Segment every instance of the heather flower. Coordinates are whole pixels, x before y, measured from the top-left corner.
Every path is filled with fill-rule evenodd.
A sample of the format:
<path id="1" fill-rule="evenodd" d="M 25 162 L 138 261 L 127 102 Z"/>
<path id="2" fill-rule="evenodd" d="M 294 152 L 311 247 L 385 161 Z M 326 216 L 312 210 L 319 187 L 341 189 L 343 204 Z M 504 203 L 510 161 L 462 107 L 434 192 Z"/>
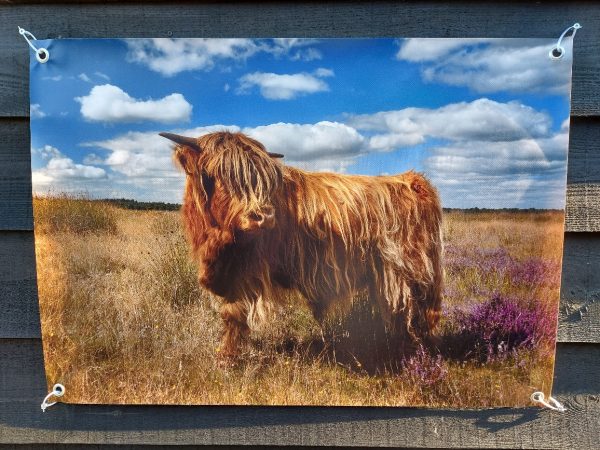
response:
<path id="1" fill-rule="evenodd" d="M 422 386 L 432 386 L 444 380 L 448 373 L 447 365 L 440 354 L 433 356 L 421 345 L 413 355 L 403 360 L 402 367 L 406 375 L 412 380 Z"/>
<path id="2" fill-rule="evenodd" d="M 481 276 L 495 275 L 499 277 L 507 277 L 513 285 L 541 285 L 558 286 L 560 282 L 560 263 L 544 260 L 540 258 L 532 258 L 520 261 L 512 257 L 505 248 L 490 249 L 480 248 L 467 250 L 454 246 L 448 246 L 445 250 L 445 260 L 446 268 L 453 272 L 459 272 L 467 270 L 476 270 Z"/>
<path id="3" fill-rule="evenodd" d="M 559 286 L 560 280 L 561 268 L 559 263 L 552 261 L 547 261 L 540 258 L 530 258 L 518 264 L 513 264 L 510 269 L 510 273 L 511 281 L 515 284 L 526 284 L 533 285 L 546 284 L 552 286 Z"/>
<path id="4" fill-rule="evenodd" d="M 511 263 L 511 258 L 506 249 L 502 248 L 493 249 L 479 248 L 467 249 L 456 246 L 449 245 L 445 249 L 444 255 L 447 266 L 451 268 L 461 269 L 470 268 L 478 268 L 488 272 L 495 270 L 502 270 Z"/>
<path id="5" fill-rule="evenodd" d="M 553 342 L 555 334 L 555 322 L 549 313 L 541 308 L 535 309 L 527 309 L 514 300 L 495 295 L 487 302 L 477 304 L 467 310 L 456 309 L 454 320 L 456 329 L 451 344 L 456 347 L 460 347 L 460 353 L 466 357 L 473 357 L 482 362 L 488 362 L 492 360 L 504 359 L 522 349 L 537 350 L 544 350 L 550 347 Z M 453 348 L 454 353 L 459 349 Z"/>

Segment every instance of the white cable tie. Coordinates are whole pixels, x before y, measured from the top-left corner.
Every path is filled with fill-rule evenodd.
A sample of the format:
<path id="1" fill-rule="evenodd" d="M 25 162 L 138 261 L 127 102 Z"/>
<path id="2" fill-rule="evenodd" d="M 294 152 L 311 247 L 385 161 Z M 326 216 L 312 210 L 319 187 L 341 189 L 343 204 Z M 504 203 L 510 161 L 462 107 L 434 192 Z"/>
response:
<path id="1" fill-rule="evenodd" d="M 548 397 L 548 401 L 545 400 L 545 396 L 543 392 L 538 391 L 531 394 L 531 399 L 534 403 L 538 403 L 552 410 L 560 412 L 565 412 L 566 408 L 557 400 L 551 396 Z"/>
<path id="2" fill-rule="evenodd" d="M 23 37 L 26 41 L 30 47 L 34 51 L 36 55 L 36 59 L 41 63 L 46 63 L 49 59 L 49 51 L 45 48 L 39 48 L 35 47 L 31 41 L 37 39 L 33 34 L 26 30 L 20 27 L 18 27 L 19 32 Z"/>
<path id="3" fill-rule="evenodd" d="M 562 58 L 566 52 L 564 48 L 561 46 L 562 42 L 566 35 L 570 30 L 573 30 L 571 37 L 574 38 L 576 33 L 578 29 L 583 27 L 578 23 L 576 23 L 564 30 L 560 36 L 556 44 L 549 52 L 549 57 L 554 60 L 557 60 Z"/>
<path id="4" fill-rule="evenodd" d="M 54 396 L 58 398 L 63 396 L 65 392 L 65 387 L 61 384 L 56 383 L 53 387 L 52 391 L 45 397 L 41 405 L 42 412 L 45 412 L 46 409 L 56 404 L 57 402 L 56 401 L 52 402 L 48 402 L 49 399 Z"/>

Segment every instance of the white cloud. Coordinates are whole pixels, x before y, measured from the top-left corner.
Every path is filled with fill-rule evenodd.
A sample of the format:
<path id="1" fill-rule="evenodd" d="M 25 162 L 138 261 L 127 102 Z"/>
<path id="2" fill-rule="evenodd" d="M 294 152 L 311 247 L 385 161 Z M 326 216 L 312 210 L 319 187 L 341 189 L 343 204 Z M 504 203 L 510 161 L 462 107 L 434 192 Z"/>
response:
<path id="1" fill-rule="evenodd" d="M 388 133 L 375 135 L 369 138 L 369 147 L 371 150 L 382 151 L 389 151 L 395 149 L 417 145 L 425 141 L 425 136 L 422 134 L 417 132 L 413 133 L 407 132 L 405 133 Z"/>
<path id="2" fill-rule="evenodd" d="M 570 86 L 572 52 L 570 40 L 565 41 L 566 56 L 558 62 L 550 59 L 547 54 L 556 41 L 550 39 L 430 39 L 413 38 L 401 41 L 399 50 L 396 56 L 401 60 L 422 63 L 422 77 L 425 81 L 441 83 L 456 86 L 465 86 L 478 93 L 488 93 L 501 91 L 516 92 L 539 92 L 557 94 L 568 94 Z"/>
<path id="3" fill-rule="evenodd" d="M 62 75 L 58 75 L 54 76 L 45 76 L 41 78 L 44 80 L 57 81 L 61 81 L 63 77 Z"/>
<path id="4" fill-rule="evenodd" d="M 81 113 L 84 118 L 91 121 L 116 122 L 152 121 L 169 123 L 189 120 L 192 110 L 192 105 L 186 101 L 182 94 L 176 93 L 171 94 L 159 100 L 141 100 L 133 98 L 117 86 L 106 84 L 93 87 L 89 95 L 75 98 L 81 105 Z"/>
<path id="5" fill-rule="evenodd" d="M 103 178 L 106 174 L 104 169 L 92 166 L 74 163 L 72 159 L 64 157 L 50 159 L 46 167 L 45 172 L 55 178 Z"/>
<path id="6" fill-rule="evenodd" d="M 436 109 L 416 108 L 408 108 L 400 110 L 379 112 L 374 114 L 349 116 L 347 123 L 359 130 L 376 132 L 370 139 L 370 145 L 373 150 L 387 151 L 402 147 L 411 146 L 424 142 L 427 137 L 455 140 L 508 141 L 545 136 L 549 133 L 552 123 L 551 118 L 546 114 L 517 102 L 502 103 L 484 98 L 467 103 L 463 102 L 447 105 Z"/>
<path id="7" fill-rule="evenodd" d="M 312 124 L 277 123 L 253 128 L 247 128 L 242 131 L 263 143 L 269 151 L 284 154 L 286 163 L 299 165 L 316 170 L 326 170 L 341 171 L 363 152 L 365 140 L 355 129 L 347 125 L 336 122 L 324 121 Z"/>
<path id="8" fill-rule="evenodd" d="M 309 61 L 318 60 L 322 59 L 322 53 L 318 49 L 314 48 L 308 48 L 306 49 L 302 49 L 295 52 L 290 55 L 290 60 L 299 60 L 307 62 Z"/>
<path id="9" fill-rule="evenodd" d="M 333 71 L 319 67 L 313 74 L 306 73 L 286 74 L 265 73 L 259 72 L 250 73 L 245 75 L 238 80 L 240 84 L 237 90 L 238 94 L 246 94 L 255 86 L 259 87 L 262 96 L 268 99 L 275 100 L 289 100 L 300 96 L 329 90 L 328 85 L 321 78 L 333 76 Z"/>
<path id="10" fill-rule="evenodd" d="M 173 76 L 183 71 L 200 70 L 205 71 L 212 70 L 218 63 L 225 63 L 229 64 L 244 61 L 248 58 L 260 52 L 268 53 L 278 57 L 287 57 L 293 60 L 311 61 L 323 57 L 315 47 L 309 47 L 318 41 L 311 39 L 275 39 L 271 40 L 235 39 L 177 39 L 157 38 L 155 39 L 126 39 L 129 61 L 146 65 L 152 70 L 160 73 L 165 76 Z"/>
<path id="11" fill-rule="evenodd" d="M 314 75 L 318 77 L 330 77 L 334 76 L 334 71 L 330 69 L 324 68 L 319 68 L 314 71 Z"/>
<path id="12" fill-rule="evenodd" d="M 39 156 L 43 160 L 48 160 L 52 158 L 59 157 L 62 155 L 58 149 L 50 145 L 46 145 L 40 148 L 32 148 L 31 150 L 33 155 Z"/>
<path id="13" fill-rule="evenodd" d="M 317 49 L 310 46 L 318 43 L 318 40 L 314 39 L 290 38 L 277 38 L 272 40 L 272 45 L 270 45 L 263 43 L 261 47 L 263 50 L 278 56 L 287 56 L 294 61 L 309 61 L 322 59 L 322 53 Z"/>
<path id="14" fill-rule="evenodd" d="M 529 139 L 510 142 L 485 142 L 471 141 L 430 149 L 431 156 L 426 159 L 426 167 L 434 174 L 456 174 L 465 175 L 469 174 L 506 175 L 522 174 L 527 175 L 564 169 L 565 157 L 564 146 L 560 146 L 560 151 L 556 153 L 556 148 L 553 144 L 556 137 L 550 141 Z"/>
<path id="15" fill-rule="evenodd" d="M 95 74 L 98 77 L 104 80 L 109 81 L 110 81 L 110 77 L 104 73 L 100 72 L 101 71 L 96 71 Z"/>
<path id="16" fill-rule="evenodd" d="M 568 142 L 568 134 L 562 131 L 546 138 L 534 139 L 525 139 L 509 142 L 491 142 L 465 141 L 429 149 L 430 156 L 424 160 L 425 171 L 440 191 L 443 204 L 448 207 L 482 206 L 491 208 L 512 207 L 531 207 L 535 200 L 535 207 L 548 208 L 563 208 L 565 199 L 566 157 Z"/>
<path id="17" fill-rule="evenodd" d="M 114 171 L 133 178 L 140 177 L 144 178 L 157 177 L 166 178 L 179 176 L 172 162 L 172 143 L 166 139 L 158 135 L 159 131 L 143 132 L 136 131 L 123 134 L 111 139 L 84 143 L 83 146 L 98 148 L 109 152 L 102 164 L 108 165 Z M 189 136 L 200 136 L 211 132 L 224 130 L 239 131 L 238 127 L 218 125 L 181 130 L 171 130 L 172 132 Z"/>
<path id="18" fill-rule="evenodd" d="M 41 118 L 46 117 L 46 113 L 41 109 L 41 105 L 36 103 L 37 104 L 31 104 L 30 107 L 30 118 L 33 119 Z"/>
<path id="19" fill-rule="evenodd" d="M 456 38 L 449 39 L 445 38 L 410 38 L 399 41 L 399 49 L 396 55 L 396 59 L 414 62 L 434 61 L 449 54 L 469 45 L 476 45 L 486 43 L 491 39 L 463 38 L 464 39 Z"/>
<path id="20" fill-rule="evenodd" d="M 91 154 L 86 155 L 83 160 L 83 163 L 89 165 L 100 164 L 104 164 L 104 159 L 98 155 L 94 153 L 89 153 Z"/>
<path id="21" fill-rule="evenodd" d="M 110 168 L 110 184 L 94 183 L 94 193 L 100 196 L 109 197 L 132 197 L 142 200 L 162 201 L 174 203 L 180 203 L 183 194 L 184 176 L 175 166 L 172 160 L 172 143 L 166 139 L 159 136 L 158 132 L 162 130 L 147 132 L 129 132 L 106 140 L 84 143 L 83 146 L 97 148 L 99 152 L 89 154 L 87 160 L 104 165 Z M 172 132 L 189 136 L 199 136 L 210 132 L 226 130 L 239 131 L 239 127 L 231 126 L 214 125 L 214 126 L 183 129 L 167 130 Z M 99 156 L 100 152 L 104 157 Z"/>
<path id="22" fill-rule="evenodd" d="M 92 180 L 96 181 L 107 177 L 107 173 L 104 169 L 90 165 L 76 163 L 70 158 L 61 153 L 58 149 L 49 145 L 47 145 L 39 149 L 32 149 L 33 154 L 39 156 L 41 160 L 45 161 L 45 165 L 41 168 L 32 171 L 32 182 L 34 191 L 40 193 L 52 189 L 62 192 L 71 192 L 84 190 Z"/>
<path id="23" fill-rule="evenodd" d="M 86 73 L 81 73 L 78 75 L 78 79 L 80 79 L 80 80 L 88 83 L 92 83 L 92 81 Z"/>
<path id="24" fill-rule="evenodd" d="M 132 39 L 126 40 L 129 50 L 128 56 L 129 60 L 147 65 L 152 70 L 167 76 L 172 76 L 182 71 L 195 70 L 211 70 L 218 60 L 244 60 L 259 50 L 255 42 L 250 39 L 176 39 L 156 38 L 154 39 Z"/>

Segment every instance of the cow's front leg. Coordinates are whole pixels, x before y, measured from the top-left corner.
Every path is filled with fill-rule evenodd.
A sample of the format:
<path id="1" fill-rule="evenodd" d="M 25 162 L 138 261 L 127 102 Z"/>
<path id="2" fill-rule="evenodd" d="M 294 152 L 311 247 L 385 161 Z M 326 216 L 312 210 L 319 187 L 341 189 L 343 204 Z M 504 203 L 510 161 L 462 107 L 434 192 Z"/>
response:
<path id="1" fill-rule="evenodd" d="M 219 354 L 222 362 L 234 361 L 240 354 L 240 349 L 245 339 L 249 332 L 249 328 L 247 322 L 247 306 L 242 302 L 235 302 L 231 303 L 223 303 L 220 309 L 220 314 L 224 325 L 224 329 Z"/>

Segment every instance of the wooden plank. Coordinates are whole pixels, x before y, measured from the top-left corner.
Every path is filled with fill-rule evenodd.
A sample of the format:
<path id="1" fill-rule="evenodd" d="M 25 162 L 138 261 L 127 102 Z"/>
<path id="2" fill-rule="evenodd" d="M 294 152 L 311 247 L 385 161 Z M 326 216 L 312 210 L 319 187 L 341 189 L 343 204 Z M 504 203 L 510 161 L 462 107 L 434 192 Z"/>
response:
<path id="1" fill-rule="evenodd" d="M 597 269 L 600 265 L 600 235 L 593 233 L 566 233 L 565 243 L 558 335 L 558 342 L 591 342 L 600 343 L 600 273 Z M 0 324 L 0 338 L 40 338 L 40 331 L 35 269 L 34 241 L 32 232 L 0 232 L 0 307 L 3 312 Z"/>
<path id="2" fill-rule="evenodd" d="M 600 184 L 596 183 L 582 183 L 580 184 L 569 184 L 567 187 L 567 196 L 566 219 L 565 230 L 572 232 L 596 232 L 600 231 Z"/>
<path id="3" fill-rule="evenodd" d="M 264 446 L 246 445 L 175 445 L 177 446 L 169 445 L 144 444 L 140 445 L 120 444 L 85 444 L 81 443 L 75 444 L 49 444 L 0 444 L 0 450 L 197 450 L 200 448 L 203 450 L 241 450 L 264 449 Z M 275 445 L 268 446 L 268 450 L 323 450 L 329 448 L 322 446 Z M 353 450 L 364 450 L 371 449 L 374 447 L 368 446 L 354 446 Z"/>
<path id="4" fill-rule="evenodd" d="M 600 154 L 598 147 L 600 140 L 600 117 L 589 118 L 571 117 L 569 140 L 568 166 L 567 183 L 571 185 L 576 185 L 588 183 L 593 184 L 600 184 Z"/>
<path id="5" fill-rule="evenodd" d="M 200 447 L 196 445 L 177 445 L 176 447 L 169 445 L 133 445 L 111 444 L 5 444 L 7 445 L 0 444 L 0 450 L 196 450 Z M 249 450 L 255 448 L 264 448 L 259 446 L 243 445 L 202 445 L 202 450 Z M 322 446 L 287 446 L 277 445 L 268 447 L 269 450 L 323 450 Z M 352 447 L 356 450 L 370 449 L 372 447 Z"/>
<path id="6" fill-rule="evenodd" d="M 567 183 L 566 231 L 600 231 L 600 153 L 597 148 L 600 141 L 600 120 L 596 118 L 572 118 L 570 133 L 568 170 Z"/>
<path id="7" fill-rule="evenodd" d="M 38 407 L 46 392 L 40 340 L 0 340 L 0 442 L 29 444 L 40 443 L 138 444 L 279 445 L 448 447 L 475 448 L 593 448 L 600 439 L 600 403 L 596 394 L 600 391 L 600 378 L 596 376 L 600 366 L 600 345 L 559 344 L 554 394 L 569 407 L 563 414 L 537 408 L 470 410 L 442 410 L 406 408 L 230 407 L 115 406 L 56 405 L 43 414 Z"/>
<path id="8" fill-rule="evenodd" d="M 0 229 L 33 229 L 33 217 L 31 195 L 31 168 L 29 124 L 28 120 L 10 119 L 0 119 L 0 134 L 3 138 L 0 144 Z"/>
<path id="9" fill-rule="evenodd" d="M 568 175 L 566 231 L 600 231 L 600 153 L 597 146 L 600 141 L 600 120 L 587 118 L 573 118 L 570 133 Z M 0 135 L 4 136 L 4 140 L 0 147 L 0 230 L 33 230 L 31 195 L 30 143 L 29 126 L 27 119 L 0 119 Z"/>
<path id="10" fill-rule="evenodd" d="M 0 322 L 0 338 L 6 337 L 17 338 L 40 337 L 40 326 L 37 296 L 35 256 L 33 233 L 29 232 L 5 232 L 0 232 L 0 308 L 2 312 L 2 318 Z"/>
<path id="11" fill-rule="evenodd" d="M 561 302 L 559 310 L 559 329 L 558 334 L 560 342 L 600 342 L 600 269 L 600 236 L 592 233 L 570 233 L 565 240 L 562 277 L 561 296 Z"/>
<path id="12" fill-rule="evenodd" d="M 578 21 L 585 27 L 577 35 L 575 49 L 576 56 L 573 74 L 572 115 L 592 116 L 600 114 L 600 60 L 596 57 L 600 51 L 600 6 L 594 3 L 570 2 L 541 4 L 537 2 L 462 2 L 458 3 L 430 2 L 388 2 L 363 3 L 351 2 L 252 2 L 196 4 L 182 3 L 157 4 L 149 3 L 99 5 L 49 4 L 2 6 L 0 35 L 0 116 L 28 116 L 28 47 L 16 31 L 17 24 L 33 32 L 40 39 L 66 37 L 296 37 L 400 36 L 415 37 L 558 37 L 566 26 Z"/>

